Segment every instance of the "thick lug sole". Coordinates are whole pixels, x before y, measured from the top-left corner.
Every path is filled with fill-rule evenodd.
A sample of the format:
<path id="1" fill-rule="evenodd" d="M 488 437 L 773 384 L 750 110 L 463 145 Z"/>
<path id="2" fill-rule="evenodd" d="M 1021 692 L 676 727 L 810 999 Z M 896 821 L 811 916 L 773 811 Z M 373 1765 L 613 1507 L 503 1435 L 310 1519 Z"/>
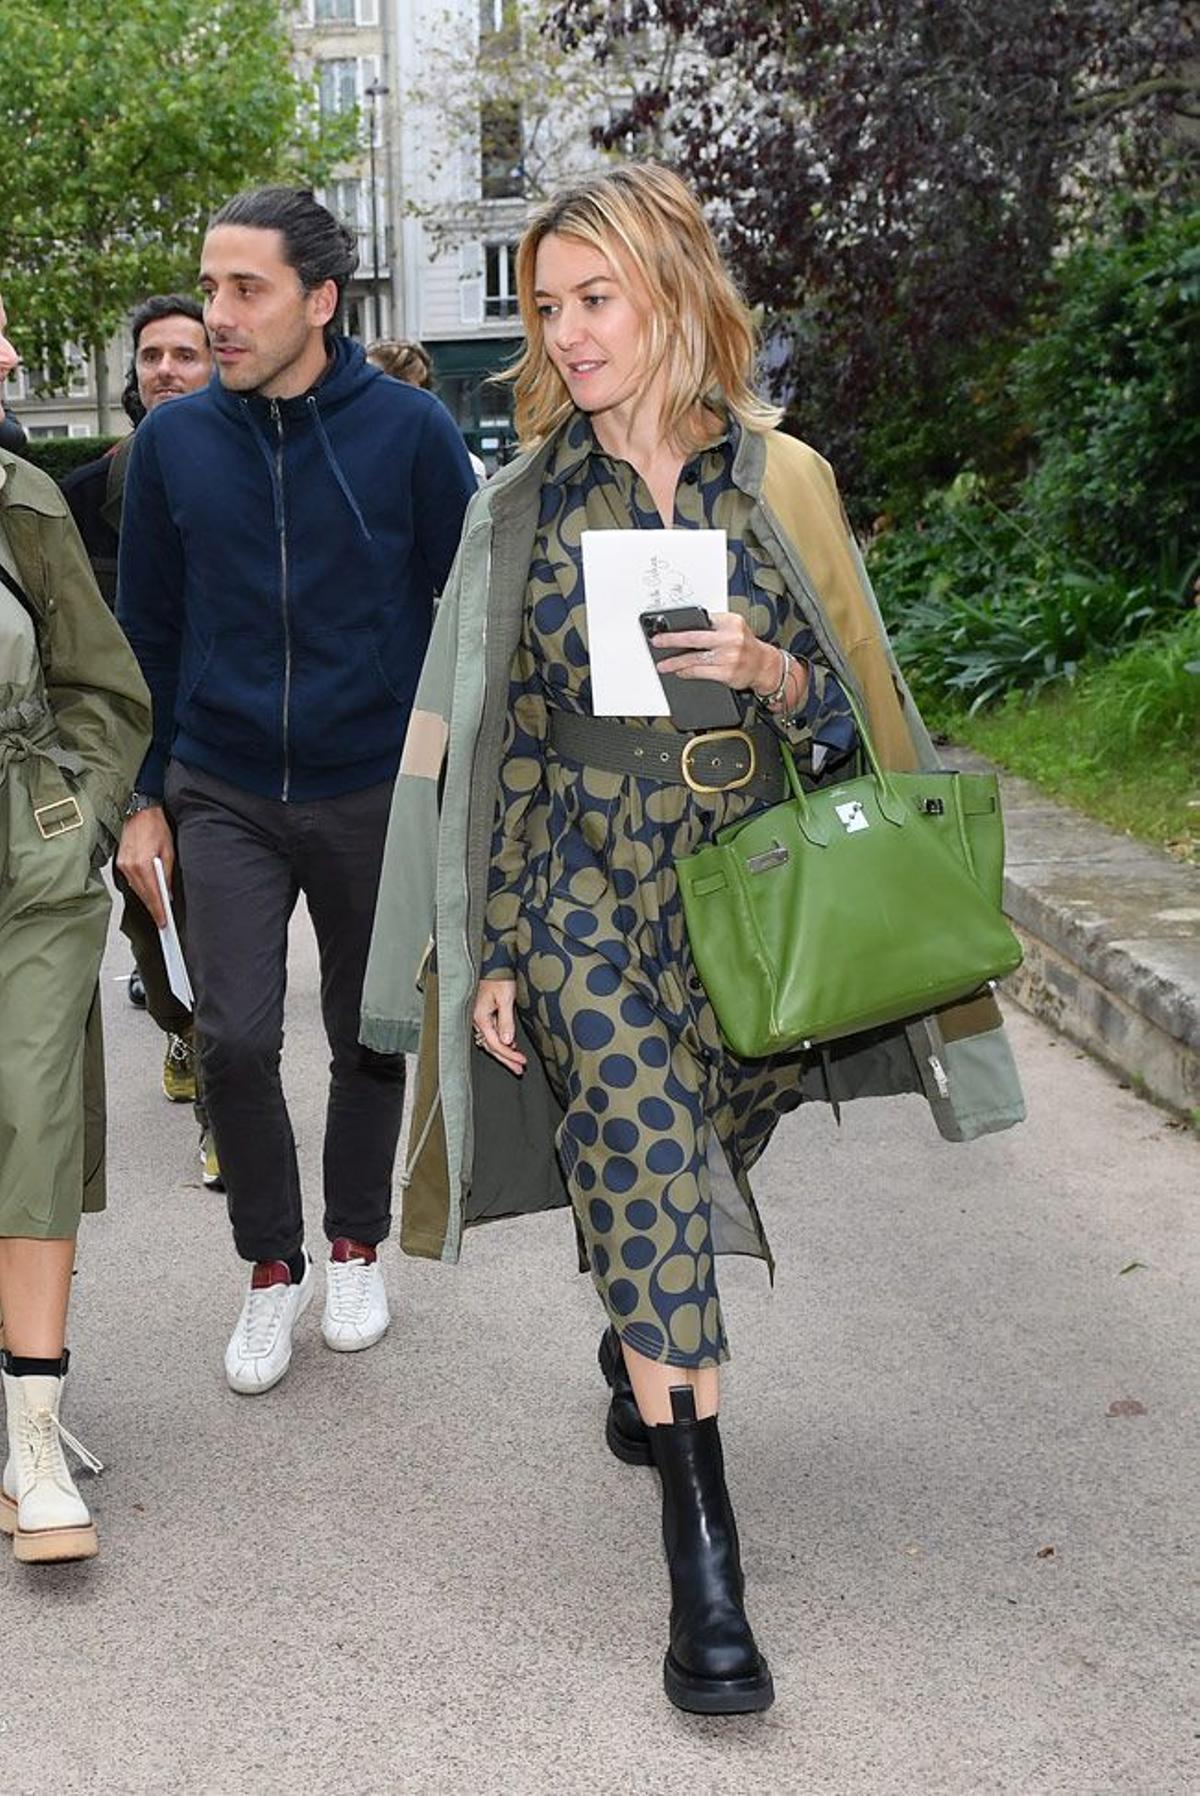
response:
<path id="1" fill-rule="evenodd" d="M 764 1712 L 775 1702 L 773 1681 L 766 1662 L 760 1659 L 758 1671 L 751 1676 L 737 1679 L 702 1679 L 678 1666 L 669 1650 L 664 1658 L 663 1677 L 666 1694 L 674 1706 L 685 1712 L 703 1714 L 738 1714 Z"/>
<path id="2" fill-rule="evenodd" d="M 94 1523 L 82 1527 L 24 1532 L 18 1529 L 13 1537 L 13 1552 L 15 1560 L 29 1564 L 41 1564 L 77 1561 L 95 1557 L 98 1552 L 98 1538 Z"/>
<path id="3" fill-rule="evenodd" d="M 606 1444 L 613 1455 L 625 1464 L 648 1467 L 653 1465 L 653 1454 L 648 1441 L 635 1439 L 622 1432 L 610 1407 L 606 1420 L 605 1433 Z"/>
<path id="4" fill-rule="evenodd" d="M 94 1524 L 78 1527 L 22 1532 L 18 1524 L 18 1505 L 6 1494 L 0 1492 L 0 1532 L 12 1536 L 14 1558 L 23 1563 L 55 1563 L 75 1561 L 93 1557 L 98 1554 L 98 1538 Z"/>

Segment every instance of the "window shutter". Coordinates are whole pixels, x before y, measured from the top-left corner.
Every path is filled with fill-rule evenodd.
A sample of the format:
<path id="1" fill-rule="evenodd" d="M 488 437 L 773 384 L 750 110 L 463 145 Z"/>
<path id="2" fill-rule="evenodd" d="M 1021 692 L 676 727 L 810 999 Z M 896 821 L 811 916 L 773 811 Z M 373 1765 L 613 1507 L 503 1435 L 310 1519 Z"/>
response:
<path id="1" fill-rule="evenodd" d="M 459 281 L 460 319 L 465 326 L 480 326 L 483 321 L 484 275 L 483 246 L 478 242 L 463 244 L 460 249 L 460 277 Z"/>

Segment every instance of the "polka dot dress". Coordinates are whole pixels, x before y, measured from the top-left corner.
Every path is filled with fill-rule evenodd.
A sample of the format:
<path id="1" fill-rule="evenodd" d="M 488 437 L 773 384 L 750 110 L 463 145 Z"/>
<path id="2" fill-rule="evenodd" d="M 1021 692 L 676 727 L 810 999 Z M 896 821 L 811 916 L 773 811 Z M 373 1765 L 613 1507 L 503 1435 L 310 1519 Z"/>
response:
<path id="1" fill-rule="evenodd" d="M 641 476 L 598 448 L 588 418 L 578 414 L 561 433 L 545 479 L 521 640 L 514 661 L 490 876 L 483 974 L 516 976 L 518 1011 L 565 1113 L 556 1144 L 598 1292 L 624 1343 L 653 1360 L 690 1367 L 717 1365 L 728 1354 L 716 1283 L 710 1155 L 724 1155 L 737 1199 L 729 1243 L 770 1258 L 746 1175 L 781 1114 L 799 1103 L 800 1059 L 741 1062 L 726 1049 L 689 954 L 674 862 L 757 804 L 740 793 L 701 795 L 680 786 L 583 767 L 554 755 L 545 744 L 549 709 L 591 712 L 580 537 L 584 528 L 661 527 Z M 690 461 L 677 488 L 675 527 L 724 528 L 728 534 L 730 603 L 758 634 L 811 659 L 817 646 L 776 571 L 746 538 L 750 501 L 732 485 L 733 431 Z M 853 728 L 839 683 L 817 662 L 806 709 L 787 730 L 802 767 L 817 738 L 840 760 L 853 744 Z M 675 734 L 669 718 L 627 720 Z"/>

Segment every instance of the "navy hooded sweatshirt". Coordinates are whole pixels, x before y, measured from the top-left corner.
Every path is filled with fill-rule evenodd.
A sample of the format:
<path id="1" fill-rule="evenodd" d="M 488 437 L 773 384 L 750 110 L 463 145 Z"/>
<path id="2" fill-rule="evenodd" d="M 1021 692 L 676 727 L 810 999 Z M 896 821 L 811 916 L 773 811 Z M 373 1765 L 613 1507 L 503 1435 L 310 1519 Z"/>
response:
<path id="1" fill-rule="evenodd" d="M 137 782 L 138 791 L 160 797 L 169 757 L 261 796 L 302 802 L 359 790 L 394 777 L 431 626 L 434 597 L 445 585 L 475 481 L 461 436 L 439 400 L 368 365 L 360 345 L 338 337 L 326 375 L 303 396 L 275 401 L 227 390 L 215 375 L 205 391 L 157 406 L 138 428 L 129 461 L 120 540 L 118 614 L 152 693 L 155 735 Z"/>

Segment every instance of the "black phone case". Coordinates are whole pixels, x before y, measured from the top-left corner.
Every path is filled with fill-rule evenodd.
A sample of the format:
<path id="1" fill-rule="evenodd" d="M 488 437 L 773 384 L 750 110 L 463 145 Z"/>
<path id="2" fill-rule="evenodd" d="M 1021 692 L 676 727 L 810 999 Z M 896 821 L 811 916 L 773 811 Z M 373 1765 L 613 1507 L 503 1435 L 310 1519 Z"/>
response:
<path id="1" fill-rule="evenodd" d="M 738 727 L 742 720 L 740 707 L 731 688 L 717 681 L 681 679 L 678 675 L 659 673 L 660 679 L 673 723 L 681 730 L 697 730 Z M 711 622 L 701 607 L 692 606 L 662 609 L 642 614 L 641 621 L 645 632 L 647 617 L 669 619 L 670 630 L 686 630 L 711 628 Z M 647 632 L 646 638 L 654 663 L 671 658 L 676 651 L 656 648 L 653 635 Z"/>

